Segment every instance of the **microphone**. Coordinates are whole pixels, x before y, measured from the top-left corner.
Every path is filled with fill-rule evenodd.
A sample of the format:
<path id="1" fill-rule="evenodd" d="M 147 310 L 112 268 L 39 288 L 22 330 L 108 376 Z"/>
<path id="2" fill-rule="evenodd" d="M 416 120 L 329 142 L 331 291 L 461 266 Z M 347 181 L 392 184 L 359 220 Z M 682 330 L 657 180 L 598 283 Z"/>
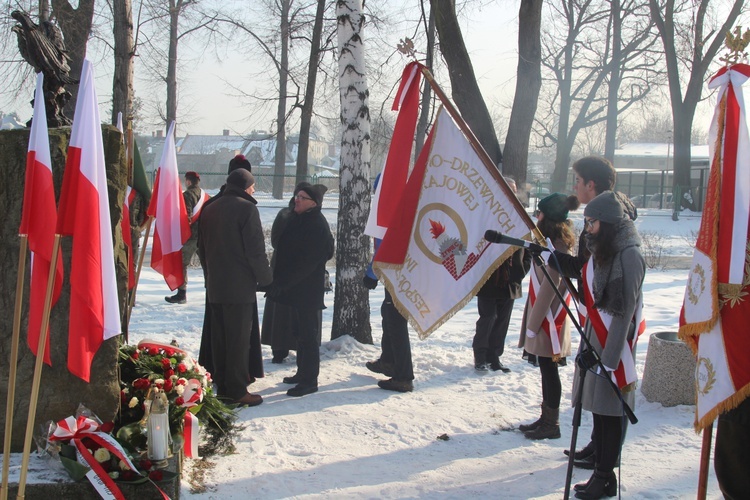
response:
<path id="1" fill-rule="evenodd" d="M 488 242 L 513 246 L 523 247 L 534 253 L 550 252 L 551 250 L 538 244 L 505 235 L 497 231 L 491 230 L 487 230 L 484 235 L 484 237 Z"/>

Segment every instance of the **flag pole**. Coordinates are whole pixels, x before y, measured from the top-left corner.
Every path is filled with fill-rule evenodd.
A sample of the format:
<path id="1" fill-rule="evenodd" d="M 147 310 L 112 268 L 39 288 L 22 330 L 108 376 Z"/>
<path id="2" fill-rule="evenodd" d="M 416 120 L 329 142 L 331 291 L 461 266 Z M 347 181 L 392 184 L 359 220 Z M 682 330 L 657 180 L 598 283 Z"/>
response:
<path id="1" fill-rule="evenodd" d="M 28 244 L 28 234 L 20 235 L 20 243 L 18 269 L 12 337 L 6 407 L 2 479 L 2 488 L 0 492 L 0 500 L 8 500 L 10 454 L 12 431 L 13 427 L 14 405 L 17 371 L 17 365 L 20 337 L 20 328 L 23 291 L 25 276 L 25 266 Z"/>
<path id="2" fill-rule="evenodd" d="M 423 74 L 447 111 L 451 116 L 464 134 L 475 151 L 492 175 L 498 182 L 505 193 L 512 202 L 516 210 L 530 229 L 535 232 L 536 226 L 518 199 L 501 174 L 498 168 L 457 110 L 453 105 L 448 97 L 436 81 L 428 68 L 420 64 L 419 66 Z M 545 238 L 539 238 L 541 242 Z M 538 237 L 541 235 L 534 235 Z"/>
<path id="3" fill-rule="evenodd" d="M 135 283 L 130 297 L 130 301 L 128 305 L 128 311 L 127 314 L 129 319 L 132 313 L 132 309 L 134 306 L 136 293 L 142 268 L 146 250 L 148 244 L 153 217 L 149 217 L 149 218 L 146 224 L 146 235 L 140 252 L 138 265 L 135 278 Z"/>
<path id="4" fill-rule="evenodd" d="M 49 273 L 38 346 L 29 405 L 21 469 L 18 487 L 17 499 L 24 499 L 26 480 L 30 455 L 30 451 L 35 423 L 35 415 L 37 407 L 42 370 L 44 361 L 53 291 L 56 274 L 56 266 L 51 264 Z M 60 245 L 61 234 L 55 234 L 52 252 L 51 263 L 57 262 Z"/>
<path id="5" fill-rule="evenodd" d="M 700 463 L 699 477 L 697 495 L 697 500 L 705 500 L 707 495 L 707 488 L 712 439 L 713 425 L 712 421 L 703 431 L 703 435 L 701 452 Z"/>

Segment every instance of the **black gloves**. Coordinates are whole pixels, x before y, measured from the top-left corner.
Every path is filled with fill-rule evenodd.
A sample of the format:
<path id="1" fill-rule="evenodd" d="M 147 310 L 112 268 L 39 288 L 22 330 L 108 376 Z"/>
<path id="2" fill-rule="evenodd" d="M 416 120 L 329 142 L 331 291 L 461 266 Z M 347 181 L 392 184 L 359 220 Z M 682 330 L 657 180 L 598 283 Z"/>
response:
<path id="1" fill-rule="evenodd" d="M 366 275 L 363 278 L 363 283 L 366 288 L 370 290 L 376 289 L 378 282 L 379 281 Z"/>
<path id="2" fill-rule="evenodd" d="M 576 363 L 580 369 L 585 370 L 590 370 L 598 365 L 599 359 L 599 355 L 595 351 L 591 350 L 585 350 L 578 355 L 576 359 Z"/>

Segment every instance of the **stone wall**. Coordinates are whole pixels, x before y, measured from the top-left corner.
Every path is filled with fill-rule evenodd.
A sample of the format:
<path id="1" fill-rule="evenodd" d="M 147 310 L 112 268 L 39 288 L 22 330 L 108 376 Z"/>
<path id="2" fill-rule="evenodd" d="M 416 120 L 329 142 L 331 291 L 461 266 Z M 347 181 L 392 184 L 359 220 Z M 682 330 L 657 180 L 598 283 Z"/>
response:
<path id="1" fill-rule="evenodd" d="M 60 299 L 50 314 L 51 367 L 44 365 L 36 415 L 36 431 L 49 420 L 56 421 L 74 414 L 80 402 L 85 404 L 103 420 L 112 420 L 119 406 L 119 389 L 117 367 L 117 355 L 120 336 L 103 343 L 93 361 L 91 383 L 87 383 L 69 373 L 67 367 L 70 254 L 72 244 L 70 237 L 64 237 L 61 244 L 65 277 Z M 0 427 L 4 428 L 6 411 L 12 332 L 20 243 L 18 232 L 21 217 L 26 157 L 30 130 L 0 131 L 0 213 L 3 221 L 0 227 Z M 122 242 L 120 223 L 126 183 L 126 166 L 120 132 L 113 126 L 103 126 L 103 137 L 119 293 L 123 298 L 127 281 L 125 252 Z M 23 308 L 21 323 L 11 451 L 22 451 L 29 405 L 35 358 L 27 346 L 28 296 L 30 260 L 27 255 Z M 71 128 L 50 129 L 49 137 L 56 197 L 59 197 Z"/>

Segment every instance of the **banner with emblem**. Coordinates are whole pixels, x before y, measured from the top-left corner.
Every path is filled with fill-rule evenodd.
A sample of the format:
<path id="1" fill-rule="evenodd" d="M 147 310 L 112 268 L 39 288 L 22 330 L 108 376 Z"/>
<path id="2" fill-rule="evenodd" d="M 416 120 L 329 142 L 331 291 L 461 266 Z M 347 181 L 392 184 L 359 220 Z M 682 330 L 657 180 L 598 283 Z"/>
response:
<path id="1" fill-rule="evenodd" d="M 750 334 L 747 329 L 747 320 L 750 316 L 750 247 L 748 240 L 750 217 L 750 139 L 742 86 L 750 76 L 750 65 L 736 64 L 722 69 L 710 80 L 709 88 L 718 89 L 718 100 L 709 135 L 711 165 L 704 209 L 680 316 L 679 336 L 688 343 L 696 354 L 696 406 L 695 429 L 700 430 L 710 425 L 718 415 L 739 405 L 750 393 Z"/>
<path id="2" fill-rule="evenodd" d="M 392 296 L 397 307 L 423 340 L 470 301 L 496 268 L 517 249 L 503 244 L 490 244 L 483 236 L 489 228 L 516 238 L 529 239 L 533 224 L 518 202 L 493 165 L 487 165 L 448 113 L 441 106 L 430 135 L 410 175 L 398 208 L 399 224 L 391 224 L 374 258 L 373 268 Z"/>

